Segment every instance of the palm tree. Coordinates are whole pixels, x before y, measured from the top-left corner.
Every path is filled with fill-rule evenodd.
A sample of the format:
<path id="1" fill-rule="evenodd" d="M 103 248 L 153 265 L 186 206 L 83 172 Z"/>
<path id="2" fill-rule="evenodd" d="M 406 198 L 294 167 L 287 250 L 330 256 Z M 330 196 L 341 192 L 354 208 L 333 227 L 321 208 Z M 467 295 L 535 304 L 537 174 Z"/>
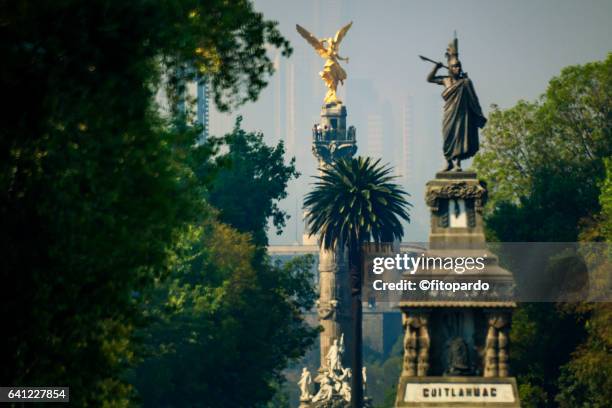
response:
<path id="1" fill-rule="evenodd" d="M 321 169 L 321 175 L 316 177 L 315 187 L 305 198 L 304 205 L 308 212 L 307 224 L 310 235 L 318 233 L 325 249 L 336 249 L 345 244 L 348 248 L 348 260 L 351 283 L 351 307 L 352 311 L 353 347 L 351 397 L 353 407 L 361 408 L 363 404 L 362 363 L 362 308 L 361 297 L 362 275 L 362 244 L 370 241 L 379 242 L 390 242 L 403 237 L 403 231 L 400 218 L 410 222 L 408 210 L 411 205 L 405 198 L 408 194 L 399 185 L 392 183 L 396 177 L 390 175 L 392 168 L 387 165 L 380 165 L 380 159 L 372 162 L 370 158 L 359 157 L 332 162 L 328 167 Z"/>

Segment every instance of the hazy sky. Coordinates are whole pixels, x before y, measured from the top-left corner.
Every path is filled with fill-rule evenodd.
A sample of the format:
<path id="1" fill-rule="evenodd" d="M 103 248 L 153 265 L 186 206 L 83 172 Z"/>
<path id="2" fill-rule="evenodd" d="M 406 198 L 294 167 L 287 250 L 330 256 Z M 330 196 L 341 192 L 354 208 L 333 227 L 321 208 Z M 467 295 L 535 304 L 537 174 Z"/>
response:
<path id="1" fill-rule="evenodd" d="M 409 180 L 404 184 L 413 196 L 413 221 L 406 231 L 406 241 L 423 241 L 427 239 L 429 216 L 423 202 L 424 185 L 442 165 L 441 140 L 441 87 L 426 82 L 425 78 L 432 66 L 418 59 L 419 54 L 444 61 L 444 52 L 456 29 L 459 40 L 460 60 L 473 81 L 486 116 L 492 102 L 503 108 L 511 107 L 520 99 L 533 100 L 545 91 L 548 81 L 565 66 L 603 59 L 612 49 L 612 0 L 587 1 L 547 0 L 379 1 L 351 0 L 317 1 L 255 0 L 255 6 L 267 19 L 276 20 L 283 35 L 291 42 L 294 52 L 289 59 L 280 59 L 279 70 L 258 100 L 229 115 L 211 114 L 211 133 L 219 135 L 229 130 L 237 113 L 244 115 L 243 127 L 252 131 L 262 131 L 270 144 L 284 139 L 303 176 L 289 187 L 290 196 L 281 204 L 292 216 L 282 237 L 270 234 L 271 244 L 290 244 L 301 240 L 303 225 L 301 221 L 301 202 L 316 171 L 315 161 L 310 150 L 312 125 L 318 118 L 325 90 L 318 73 L 324 62 L 294 29 L 297 22 L 319 38 L 333 36 L 340 27 L 350 21 L 355 22 L 341 45 L 340 54 L 351 61 L 342 64 L 349 75 L 340 93 L 348 110 L 348 123 L 357 126 L 358 154 L 368 155 L 373 148 L 367 138 L 377 126 L 384 140 L 383 160 L 397 166 L 403 160 L 402 131 L 407 128 L 409 136 Z"/>

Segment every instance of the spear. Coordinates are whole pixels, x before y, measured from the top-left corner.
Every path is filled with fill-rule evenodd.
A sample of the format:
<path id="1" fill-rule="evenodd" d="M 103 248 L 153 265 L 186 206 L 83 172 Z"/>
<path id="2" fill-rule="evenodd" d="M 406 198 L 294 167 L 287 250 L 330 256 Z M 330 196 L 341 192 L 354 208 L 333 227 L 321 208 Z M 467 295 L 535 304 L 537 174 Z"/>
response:
<path id="1" fill-rule="evenodd" d="M 431 59 L 421 55 L 418 56 L 424 61 L 430 62 L 436 64 L 441 64 L 441 66 L 447 69 L 449 68 L 445 65 Z"/>

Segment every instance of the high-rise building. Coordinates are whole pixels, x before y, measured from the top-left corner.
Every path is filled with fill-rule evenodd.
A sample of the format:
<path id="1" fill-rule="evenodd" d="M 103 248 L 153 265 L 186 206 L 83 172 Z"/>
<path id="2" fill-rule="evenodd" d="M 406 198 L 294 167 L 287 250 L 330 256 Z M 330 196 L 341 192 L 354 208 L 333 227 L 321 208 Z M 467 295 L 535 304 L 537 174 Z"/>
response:
<path id="1" fill-rule="evenodd" d="M 375 159 L 383 158 L 384 149 L 383 128 L 383 122 L 381 114 L 373 114 L 371 113 L 367 115 L 367 151 L 369 156 Z"/>
<path id="2" fill-rule="evenodd" d="M 296 129 L 295 104 L 295 70 L 294 63 L 290 62 L 286 62 L 286 102 L 285 106 L 286 112 L 285 129 L 284 140 L 286 152 L 286 157 L 289 159 L 296 155 L 295 137 Z"/>
<path id="3" fill-rule="evenodd" d="M 210 132 L 210 105 L 209 84 L 205 76 L 196 75 L 194 80 L 193 72 L 186 71 L 182 71 L 183 77 L 183 85 L 178 88 L 182 90 L 176 99 L 170 97 L 167 86 L 170 76 L 169 72 L 163 75 L 163 83 L 158 90 L 156 97 L 156 101 L 163 117 L 170 118 L 175 114 L 184 115 L 184 119 L 187 125 L 192 125 L 197 124 L 202 126 L 202 132 L 200 136 L 200 142 L 205 141 Z"/>
<path id="4" fill-rule="evenodd" d="M 208 82 L 205 77 L 198 77 L 197 82 L 197 98 L 196 96 L 197 109 L 196 113 L 197 123 L 202 126 L 202 132 L 201 137 L 202 141 L 205 141 L 209 135 L 209 86 Z"/>
<path id="5" fill-rule="evenodd" d="M 282 136 L 281 111 L 282 107 L 282 103 L 281 92 L 282 88 L 281 75 L 281 56 L 280 52 L 276 49 L 273 63 L 275 71 L 274 77 L 274 81 L 272 85 L 273 89 L 273 111 L 274 130 L 275 142 L 281 140 Z"/>
<path id="6" fill-rule="evenodd" d="M 414 155 L 413 146 L 413 134 L 412 111 L 410 102 L 410 98 L 406 98 L 403 103 L 402 109 L 401 122 L 402 135 L 401 144 L 401 149 L 397 149 L 397 152 L 401 154 L 401 155 L 396 162 L 398 163 L 397 169 L 404 184 L 408 184 L 414 181 L 413 166 Z"/>

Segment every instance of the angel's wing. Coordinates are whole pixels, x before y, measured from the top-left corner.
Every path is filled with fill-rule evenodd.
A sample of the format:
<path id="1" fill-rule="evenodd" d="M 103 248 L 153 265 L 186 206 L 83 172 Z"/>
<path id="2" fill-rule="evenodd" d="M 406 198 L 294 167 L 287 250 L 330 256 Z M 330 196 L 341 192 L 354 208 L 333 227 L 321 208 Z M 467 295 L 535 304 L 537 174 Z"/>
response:
<path id="1" fill-rule="evenodd" d="M 345 36 L 348 31 L 351 27 L 353 23 L 352 20 L 351 22 L 339 30 L 336 34 L 334 39 L 334 43 L 335 43 L 337 47 L 339 44 Z"/>
<path id="2" fill-rule="evenodd" d="M 314 36 L 304 28 L 297 24 L 296 23 L 296 28 L 298 32 L 308 43 L 310 43 L 320 56 L 325 57 L 326 55 L 326 50 L 322 43 Z"/>

